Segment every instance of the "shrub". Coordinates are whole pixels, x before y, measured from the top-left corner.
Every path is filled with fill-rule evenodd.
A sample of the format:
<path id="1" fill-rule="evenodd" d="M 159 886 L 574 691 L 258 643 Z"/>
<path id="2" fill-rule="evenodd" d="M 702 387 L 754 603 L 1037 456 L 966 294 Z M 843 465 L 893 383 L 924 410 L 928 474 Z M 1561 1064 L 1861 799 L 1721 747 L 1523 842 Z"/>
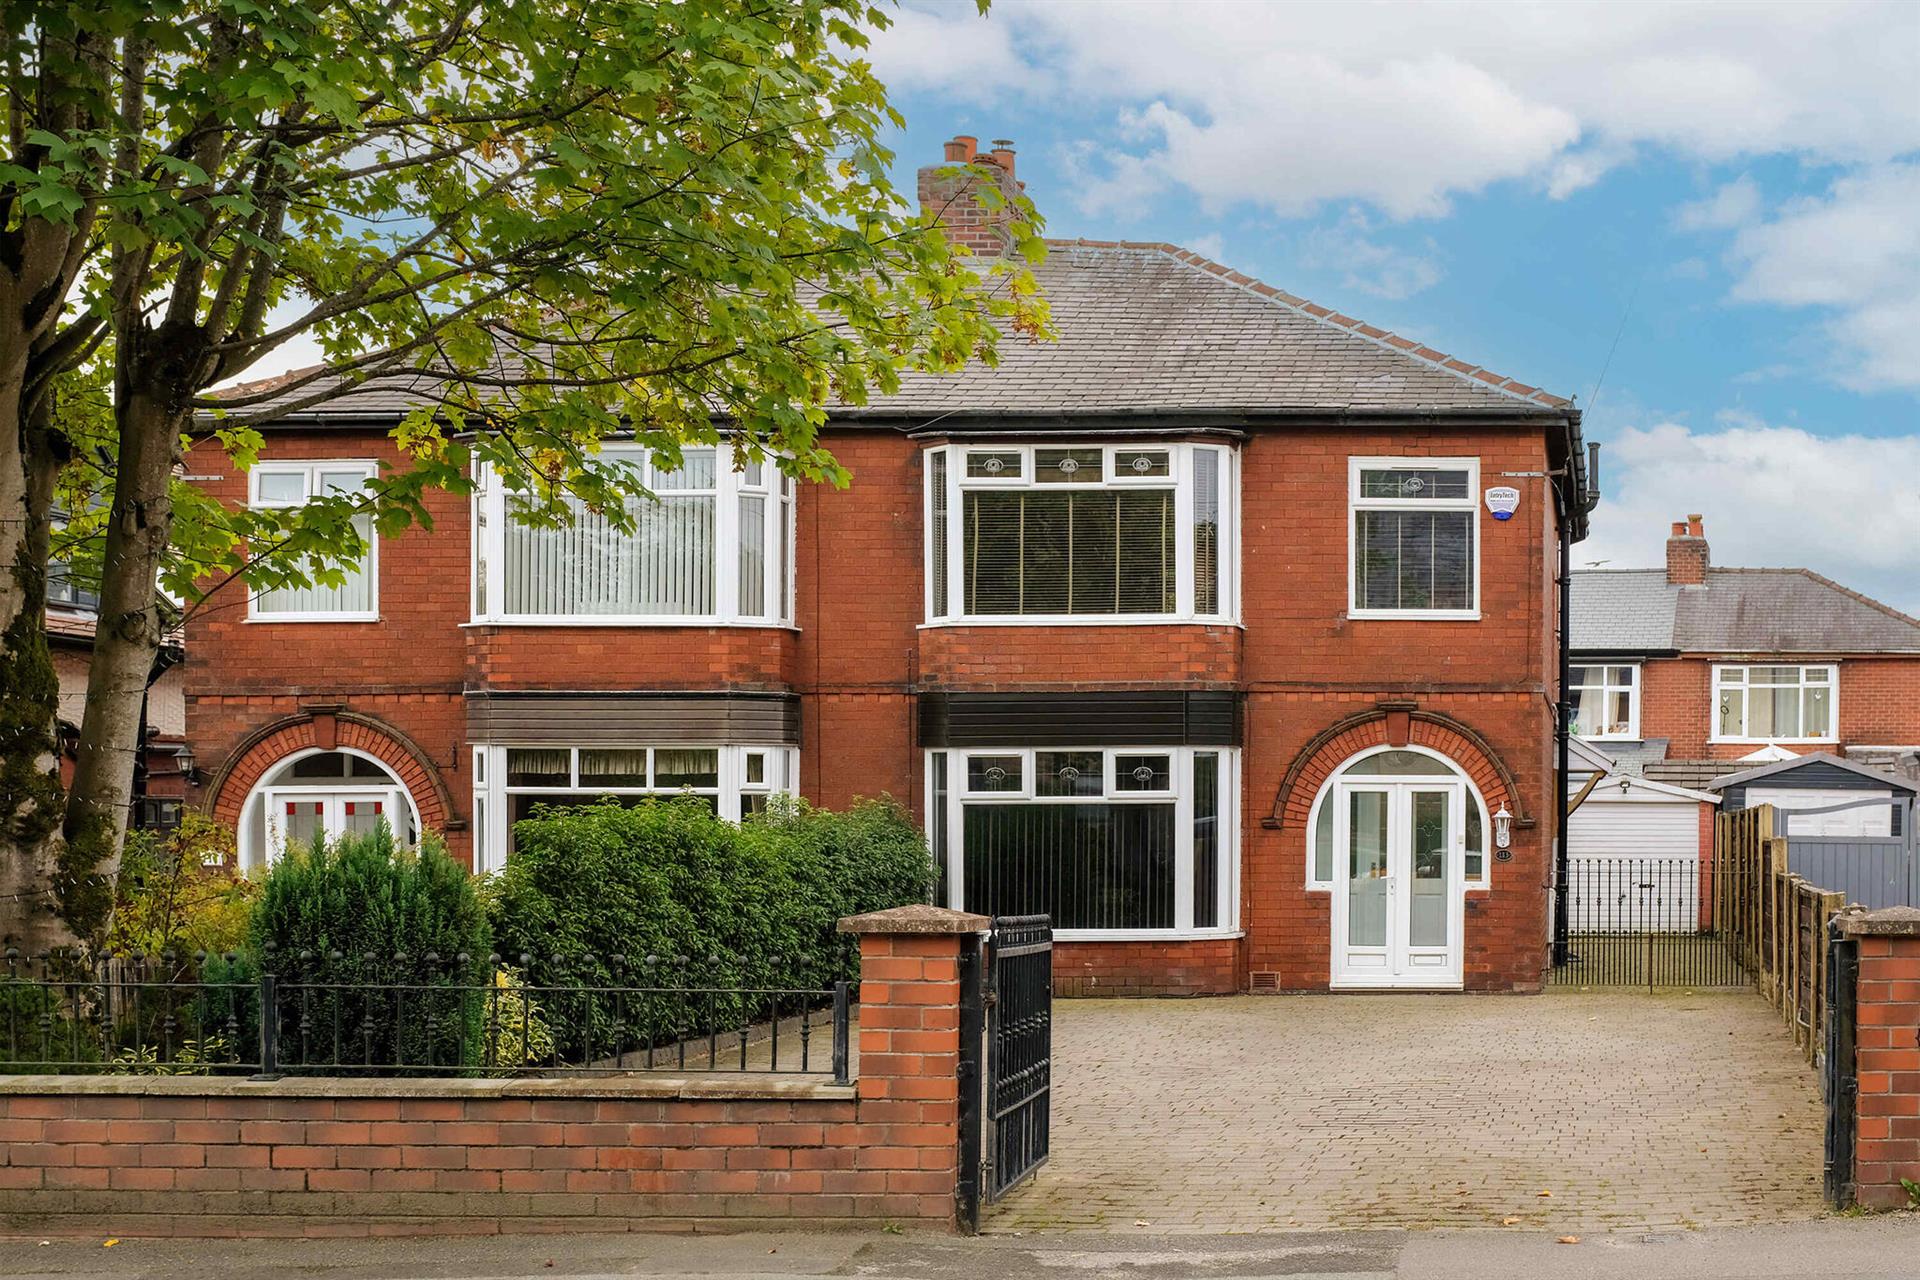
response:
<path id="1" fill-rule="evenodd" d="M 129 833 L 116 886 L 116 906 L 105 949 L 107 954 L 190 957 L 197 953 L 232 954 L 244 946 L 257 886 L 233 872 L 234 833 L 198 810 L 187 810 L 178 829 L 168 834 L 140 831 Z"/>
<path id="2" fill-rule="evenodd" d="M 494 935 L 509 963 L 531 956 L 530 986 L 750 987 L 819 989 L 857 974 L 857 954 L 835 927 L 841 916 L 926 900 L 933 871 L 924 841 L 905 809 L 889 799 L 862 803 L 841 814 L 786 801 L 739 827 L 717 818 L 697 799 L 675 799 L 541 809 L 515 826 L 516 854 L 489 887 Z M 671 1037 L 717 1022 L 724 1026 L 764 1011 L 734 1003 L 643 999 L 618 1006 L 604 1000 L 593 1007 L 550 991 L 541 996 L 556 1037 L 585 1051 Z"/>
<path id="3" fill-rule="evenodd" d="M 282 983 L 278 1028 L 283 1060 L 420 1066 L 470 1064 L 480 1060 L 480 992 L 447 993 L 446 984 L 484 985 L 490 928 L 474 882 L 431 833 L 416 852 L 398 848 L 384 822 L 374 831 L 291 851 L 266 874 L 250 924 L 250 947 L 255 960 Z"/>

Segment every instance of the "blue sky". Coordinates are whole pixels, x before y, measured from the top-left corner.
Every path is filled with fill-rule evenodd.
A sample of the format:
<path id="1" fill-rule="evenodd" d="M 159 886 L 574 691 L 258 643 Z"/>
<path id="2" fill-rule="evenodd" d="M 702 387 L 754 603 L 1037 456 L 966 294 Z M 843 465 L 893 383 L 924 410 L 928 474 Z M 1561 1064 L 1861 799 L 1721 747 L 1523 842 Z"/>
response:
<path id="1" fill-rule="evenodd" d="M 1019 171 L 1054 235 L 1175 241 L 1302 295 L 1590 405 L 1589 436 L 1605 442 L 1605 501 L 1579 561 L 1657 564 L 1667 522 L 1702 511 L 1718 564 L 1805 565 L 1920 613 L 1920 3 L 1612 3 L 1260 3 L 1256 0 L 1000 0 L 983 20 L 969 0 L 911 0 L 871 54 L 909 123 L 898 144 L 901 185 L 956 132 L 1015 141 Z"/>

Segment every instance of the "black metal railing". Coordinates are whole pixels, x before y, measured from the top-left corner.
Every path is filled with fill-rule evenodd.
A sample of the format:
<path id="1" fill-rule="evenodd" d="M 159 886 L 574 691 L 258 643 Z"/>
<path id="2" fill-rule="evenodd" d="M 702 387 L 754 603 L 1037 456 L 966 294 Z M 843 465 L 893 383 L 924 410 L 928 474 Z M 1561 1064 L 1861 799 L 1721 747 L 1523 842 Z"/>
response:
<path id="1" fill-rule="evenodd" d="M 1623 856 L 1619 857 L 1575 857 L 1569 861 L 1566 903 L 1569 944 L 1567 962 L 1550 970 L 1553 985 L 1581 987 L 1739 987 L 1752 983 L 1735 944 L 1735 918 L 1748 896 L 1742 868 L 1708 858 Z"/>
<path id="2" fill-rule="evenodd" d="M 302 953 L 282 957 L 164 953 L 86 962 L 59 956 L 26 957 L 9 950 L 0 969 L 0 1072 L 381 1076 L 610 1075 L 642 1071 L 796 1073 L 850 1080 L 851 983 L 778 980 L 779 961 L 748 965 L 735 957 L 552 957 L 388 956 Z"/>
<path id="3" fill-rule="evenodd" d="M 993 1202 L 1036 1171 L 1049 1158 L 1052 1069 L 1052 971 L 1053 931 L 1049 916 L 998 916 L 992 921 L 986 970 L 987 1054 L 986 1100 L 989 1143 L 985 1185 L 986 1198 Z"/>

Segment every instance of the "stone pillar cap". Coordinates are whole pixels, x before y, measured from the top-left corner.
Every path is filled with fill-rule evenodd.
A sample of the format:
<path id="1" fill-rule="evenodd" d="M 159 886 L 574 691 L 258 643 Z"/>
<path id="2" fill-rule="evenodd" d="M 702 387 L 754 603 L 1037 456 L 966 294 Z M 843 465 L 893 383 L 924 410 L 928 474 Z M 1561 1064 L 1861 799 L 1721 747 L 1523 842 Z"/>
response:
<path id="1" fill-rule="evenodd" d="M 1887 936 L 1920 937 L 1920 908 L 1908 906 L 1894 906 L 1871 911 L 1847 911 L 1837 917 L 1842 931 L 1850 936 Z"/>
<path id="2" fill-rule="evenodd" d="M 838 923 L 839 932 L 854 934 L 951 935 L 982 933 L 990 926 L 990 917 L 921 904 L 904 906 L 843 918 Z"/>

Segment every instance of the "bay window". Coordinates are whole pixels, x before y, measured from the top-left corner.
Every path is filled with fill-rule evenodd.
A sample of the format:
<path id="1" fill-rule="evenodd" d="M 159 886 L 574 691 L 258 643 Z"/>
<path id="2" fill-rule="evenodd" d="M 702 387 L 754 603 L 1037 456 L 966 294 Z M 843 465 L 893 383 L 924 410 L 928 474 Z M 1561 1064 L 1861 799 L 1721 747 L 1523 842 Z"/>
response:
<path id="1" fill-rule="evenodd" d="M 1224 447 L 1188 444 L 1121 446 L 1070 443 L 1057 445 L 943 446 L 926 454 L 927 610 L 932 621 L 1229 620 L 1234 614 L 1232 452 Z"/>
<path id="2" fill-rule="evenodd" d="M 592 805 L 609 798 L 624 804 L 637 804 L 649 798 L 692 797 L 708 806 L 717 816 L 736 822 L 764 810 L 774 795 L 794 791 L 797 775 L 796 752 L 790 747 L 777 745 L 629 745 L 611 746 L 475 746 L 473 759 L 475 836 L 481 870 L 502 868 L 513 846 L 512 826 L 542 807 Z"/>
<path id="3" fill-rule="evenodd" d="M 1810 742 L 1834 740 L 1837 721 L 1837 669 L 1832 665 L 1768 665 L 1716 666 L 1713 673 L 1715 712 L 1712 740 L 1735 742 Z"/>
<path id="4" fill-rule="evenodd" d="M 625 514 L 631 528 L 569 496 L 564 501 L 572 519 L 556 528 L 531 525 L 517 515 L 518 498 L 493 472 L 482 470 L 474 503 L 473 613 L 475 621 L 529 623 L 786 625 L 791 622 L 793 482 L 767 461 L 749 461 L 733 467 L 724 451 L 710 447 L 686 449 L 678 467 L 664 468 L 644 449 L 613 447 L 605 457 L 632 466 L 652 496 L 631 501 Z"/>
<path id="5" fill-rule="evenodd" d="M 377 544 L 370 516 L 358 516 L 354 524 L 366 548 L 359 563 L 344 567 L 342 581 L 335 585 L 315 584 L 304 587 L 280 587 L 249 593 L 250 620 L 258 621 L 371 621 L 377 619 Z M 373 461 L 260 461 L 249 472 L 249 505 L 257 509 L 298 508 L 325 494 L 358 494 L 377 471 Z"/>
<path id="6" fill-rule="evenodd" d="M 1192 747 L 1088 748 L 929 751 L 928 790 L 932 847 L 940 861 L 947 906 L 990 915 L 1048 914 L 1061 937 L 1087 939 L 1196 936 L 1228 932 L 1235 925 L 1237 752 Z"/>
<path id="7" fill-rule="evenodd" d="M 1569 670 L 1569 693 L 1574 709 L 1572 732 L 1582 738 L 1633 740 L 1639 738 L 1639 667 L 1634 665 L 1574 665 Z"/>
<path id="8" fill-rule="evenodd" d="M 1476 619 L 1479 605 L 1477 522 L 1478 460 L 1355 458 L 1350 460 L 1350 617 Z"/>

